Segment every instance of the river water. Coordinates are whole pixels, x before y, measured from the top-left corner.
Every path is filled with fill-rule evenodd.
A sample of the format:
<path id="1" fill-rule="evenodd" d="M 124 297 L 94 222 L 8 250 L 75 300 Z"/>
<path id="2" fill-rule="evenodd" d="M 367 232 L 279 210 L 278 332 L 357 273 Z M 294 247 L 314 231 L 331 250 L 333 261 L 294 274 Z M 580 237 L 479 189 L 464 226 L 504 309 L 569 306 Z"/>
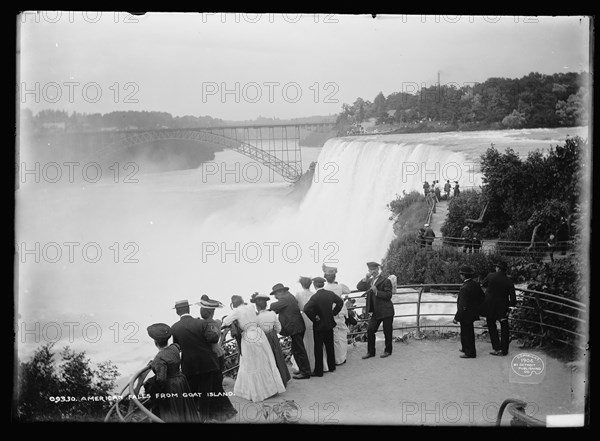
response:
<path id="1" fill-rule="evenodd" d="M 566 135 L 587 137 L 587 128 L 568 128 L 367 136 L 330 139 L 323 148 L 302 147 L 303 169 L 316 160 L 316 172 L 311 187 L 302 199 L 291 195 L 291 184 L 249 159 L 231 151 L 218 152 L 214 161 L 197 169 L 154 173 L 119 165 L 121 173 L 113 179 L 94 182 L 78 179 L 71 183 L 28 179 L 16 192 L 17 347 L 19 359 L 26 360 L 40 344 L 53 340 L 58 348 L 67 345 L 86 352 L 93 361 L 114 361 L 125 379 L 151 359 L 156 351 L 145 329 L 154 322 L 174 323 L 178 318 L 172 308 L 177 300 L 199 301 L 203 293 L 226 304 L 225 309 L 217 310 L 217 318 L 228 313 L 231 294 L 241 295 L 247 300 L 254 291 L 269 294 L 273 285 L 281 282 L 293 292 L 299 291 L 298 276 L 320 276 L 322 263 L 339 267 L 338 280 L 353 289 L 366 272 L 366 261 L 381 261 L 394 235 L 386 204 L 403 191 L 422 190 L 423 180 L 459 181 L 462 188 L 480 185 L 479 158 L 492 143 L 502 152 L 507 146 L 524 155 L 531 150 L 563 144 Z M 445 313 L 453 308 L 448 305 L 432 312 Z M 192 315 L 199 315 L 199 307 L 192 307 Z"/>

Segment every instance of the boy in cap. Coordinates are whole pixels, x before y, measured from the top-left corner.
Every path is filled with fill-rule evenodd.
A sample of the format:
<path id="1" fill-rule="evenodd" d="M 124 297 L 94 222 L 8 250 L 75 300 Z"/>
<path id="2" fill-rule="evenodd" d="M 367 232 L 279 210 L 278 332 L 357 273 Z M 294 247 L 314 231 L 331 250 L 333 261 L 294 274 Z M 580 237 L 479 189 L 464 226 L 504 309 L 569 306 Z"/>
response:
<path id="1" fill-rule="evenodd" d="M 362 296 L 366 296 L 366 313 L 372 313 L 368 323 L 367 334 L 367 354 L 361 358 L 367 359 L 375 356 L 375 334 L 378 330 L 381 323 L 383 322 L 383 329 L 385 340 L 385 352 L 379 357 L 384 358 L 392 354 L 392 336 L 393 318 L 395 313 L 393 304 L 391 300 L 392 296 L 392 284 L 390 280 L 380 272 L 380 264 L 376 262 L 368 262 L 367 265 L 369 271 L 363 279 L 358 282 L 357 287 L 358 291 L 366 291 Z"/>

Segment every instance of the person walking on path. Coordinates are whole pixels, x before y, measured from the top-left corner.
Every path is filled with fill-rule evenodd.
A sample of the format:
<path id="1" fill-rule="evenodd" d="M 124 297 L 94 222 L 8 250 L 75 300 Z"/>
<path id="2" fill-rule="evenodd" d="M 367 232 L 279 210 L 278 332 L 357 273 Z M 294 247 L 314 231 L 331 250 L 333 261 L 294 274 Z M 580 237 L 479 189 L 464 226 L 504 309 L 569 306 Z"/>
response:
<path id="1" fill-rule="evenodd" d="M 496 265 L 496 272 L 490 273 L 485 277 L 481 284 L 485 289 L 485 299 L 482 308 L 482 314 L 486 317 L 487 325 L 493 350 L 490 354 L 497 356 L 507 356 L 509 347 L 509 323 L 508 318 L 510 307 L 516 306 L 516 297 L 514 284 L 512 280 L 506 276 L 507 264 L 499 261 Z M 500 321 L 500 339 L 498 336 L 496 321 Z"/>
<path id="2" fill-rule="evenodd" d="M 334 328 L 337 327 L 335 317 L 344 307 L 342 298 L 333 292 L 323 288 L 326 279 L 319 277 L 312 279 L 316 292 L 304 307 L 304 311 L 308 318 L 313 322 L 314 342 L 315 368 L 313 375 L 319 377 L 323 377 L 323 345 L 327 354 L 327 363 L 329 367 L 329 372 L 334 372 L 336 363 L 334 340 Z"/>
<path id="3" fill-rule="evenodd" d="M 309 360 L 303 341 L 306 328 L 303 318 L 296 299 L 289 291 L 289 288 L 280 283 L 273 286 L 270 295 L 274 295 L 277 301 L 271 304 L 270 310 L 278 314 L 282 329 L 280 334 L 291 338 L 291 351 L 300 372 L 292 377 L 295 379 L 309 379 L 311 374 Z"/>
<path id="4" fill-rule="evenodd" d="M 366 359 L 376 356 L 375 339 L 375 334 L 383 321 L 383 329 L 385 340 L 385 352 L 379 357 L 384 358 L 392 355 L 392 334 L 394 311 L 394 307 L 391 300 L 392 296 L 392 282 L 380 272 L 380 265 L 376 262 L 367 262 L 368 272 L 365 277 L 357 283 L 357 290 L 366 292 L 362 295 L 366 297 L 366 314 L 372 313 L 368 323 L 367 332 L 367 354 L 361 358 Z"/>
<path id="5" fill-rule="evenodd" d="M 447 201 L 448 200 L 450 199 L 451 185 L 449 180 L 448 179 L 444 186 L 445 197 Z"/>
<path id="6" fill-rule="evenodd" d="M 478 282 L 474 280 L 474 270 L 468 266 L 462 266 L 459 271 L 463 283 L 460 289 L 457 300 L 457 311 L 452 323 L 460 323 L 461 353 L 460 358 L 476 358 L 476 352 L 474 326 L 474 321 L 479 320 L 479 311 L 484 298 L 484 294 Z"/>
<path id="7" fill-rule="evenodd" d="M 425 224 L 424 227 L 425 228 L 424 237 L 427 249 L 430 250 L 432 249 L 432 245 L 435 237 L 435 233 L 431 227 L 430 224 Z"/>

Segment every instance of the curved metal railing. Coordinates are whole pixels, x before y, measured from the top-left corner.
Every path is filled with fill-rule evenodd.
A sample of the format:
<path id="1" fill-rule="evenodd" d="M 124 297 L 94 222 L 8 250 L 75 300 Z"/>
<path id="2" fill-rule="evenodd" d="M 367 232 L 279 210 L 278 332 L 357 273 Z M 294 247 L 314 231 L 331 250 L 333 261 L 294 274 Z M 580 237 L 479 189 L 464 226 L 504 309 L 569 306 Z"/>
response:
<path id="1" fill-rule="evenodd" d="M 508 322 L 533 324 L 540 327 L 540 333 L 510 328 L 512 334 L 521 334 L 540 338 L 540 343 L 550 329 L 559 330 L 570 334 L 576 339 L 586 339 L 586 334 L 543 322 L 543 314 L 549 314 L 570 320 L 582 325 L 587 325 L 587 307 L 584 303 L 553 294 L 516 287 L 517 297 L 517 308 L 534 310 L 539 317 L 539 321 L 510 317 Z M 454 317 L 454 313 L 440 312 L 423 313 L 421 306 L 431 304 L 456 304 L 456 300 L 461 284 L 411 284 L 397 286 L 395 294 L 392 300 L 395 306 L 404 305 L 416 305 L 416 312 L 412 314 L 398 314 L 393 317 L 403 319 L 414 318 L 414 321 L 392 329 L 398 331 L 420 330 L 431 328 L 460 328 L 451 322 L 442 324 L 430 322 L 423 323 L 422 317 Z M 138 396 L 144 380 L 150 371 L 150 367 L 146 366 L 135 373 L 121 394 L 128 392 L 111 407 L 104 421 L 108 421 L 114 412 L 121 421 L 131 421 L 136 413 L 142 412 L 142 418 L 136 421 L 164 422 L 146 407 L 149 399 L 139 400 Z M 530 425 L 539 425 L 539 421 L 526 415 L 524 411 L 525 403 L 518 400 L 505 400 L 498 416 L 500 420 L 505 407 L 515 417 Z M 366 333 L 366 329 L 360 329 L 369 319 L 363 314 L 358 314 L 357 323 L 359 330 L 348 334 L 349 339 Z M 239 356 L 234 337 L 223 342 L 231 352 L 225 356 L 226 361 Z M 239 368 L 239 358 L 222 371 L 225 377 Z M 355 300 L 363 297 L 364 291 L 353 290 L 347 297 Z M 448 295 L 448 300 L 425 298 L 428 294 Z M 554 340 L 573 346 L 573 342 L 554 337 Z M 416 300 L 403 300 L 402 296 L 417 295 Z M 526 299 L 532 299 L 535 306 L 522 305 Z M 128 397 L 129 402 L 126 412 L 120 408 Z M 348 310 L 363 309 L 363 305 L 347 307 Z M 487 329 L 487 327 L 479 325 L 475 329 Z M 562 312 L 555 311 L 560 308 Z M 378 332 L 384 332 L 381 328 Z"/>
<path id="2" fill-rule="evenodd" d="M 496 426 L 501 426 L 502 418 L 505 408 L 512 416 L 511 425 L 514 426 L 543 427 L 547 426 L 544 422 L 526 414 L 525 409 L 527 405 L 524 401 L 516 399 L 506 399 L 500 406 L 496 421 Z"/>

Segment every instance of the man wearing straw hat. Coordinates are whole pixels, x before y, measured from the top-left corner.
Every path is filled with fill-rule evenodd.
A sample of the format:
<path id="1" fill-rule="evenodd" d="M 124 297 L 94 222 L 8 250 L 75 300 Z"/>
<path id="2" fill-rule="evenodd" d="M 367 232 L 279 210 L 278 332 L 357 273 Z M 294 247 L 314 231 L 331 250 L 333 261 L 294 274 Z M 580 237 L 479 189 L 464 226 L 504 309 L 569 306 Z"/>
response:
<path id="1" fill-rule="evenodd" d="M 476 352 L 474 326 L 474 321 L 479 320 L 479 311 L 484 298 L 484 294 L 478 282 L 474 280 L 474 270 L 468 266 L 462 266 L 459 271 L 463 284 L 460 289 L 457 300 L 457 311 L 452 323 L 460 323 L 461 353 L 460 358 L 476 358 Z"/>
<path id="2" fill-rule="evenodd" d="M 181 319 L 171 326 L 173 341 L 181 347 L 182 361 L 181 368 L 188 381 L 192 393 L 197 393 L 196 401 L 202 422 L 210 418 L 210 399 L 207 392 L 213 392 L 214 386 L 218 381 L 220 370 L 219 361 L 211 346 L 218 342 L 220 337 L 220 330 L 210 323 L 204 320 L 192 317 L 190 313 L 190 305 L 187 300 L 181 300 L 176 302 L 174 309 Z"/>

